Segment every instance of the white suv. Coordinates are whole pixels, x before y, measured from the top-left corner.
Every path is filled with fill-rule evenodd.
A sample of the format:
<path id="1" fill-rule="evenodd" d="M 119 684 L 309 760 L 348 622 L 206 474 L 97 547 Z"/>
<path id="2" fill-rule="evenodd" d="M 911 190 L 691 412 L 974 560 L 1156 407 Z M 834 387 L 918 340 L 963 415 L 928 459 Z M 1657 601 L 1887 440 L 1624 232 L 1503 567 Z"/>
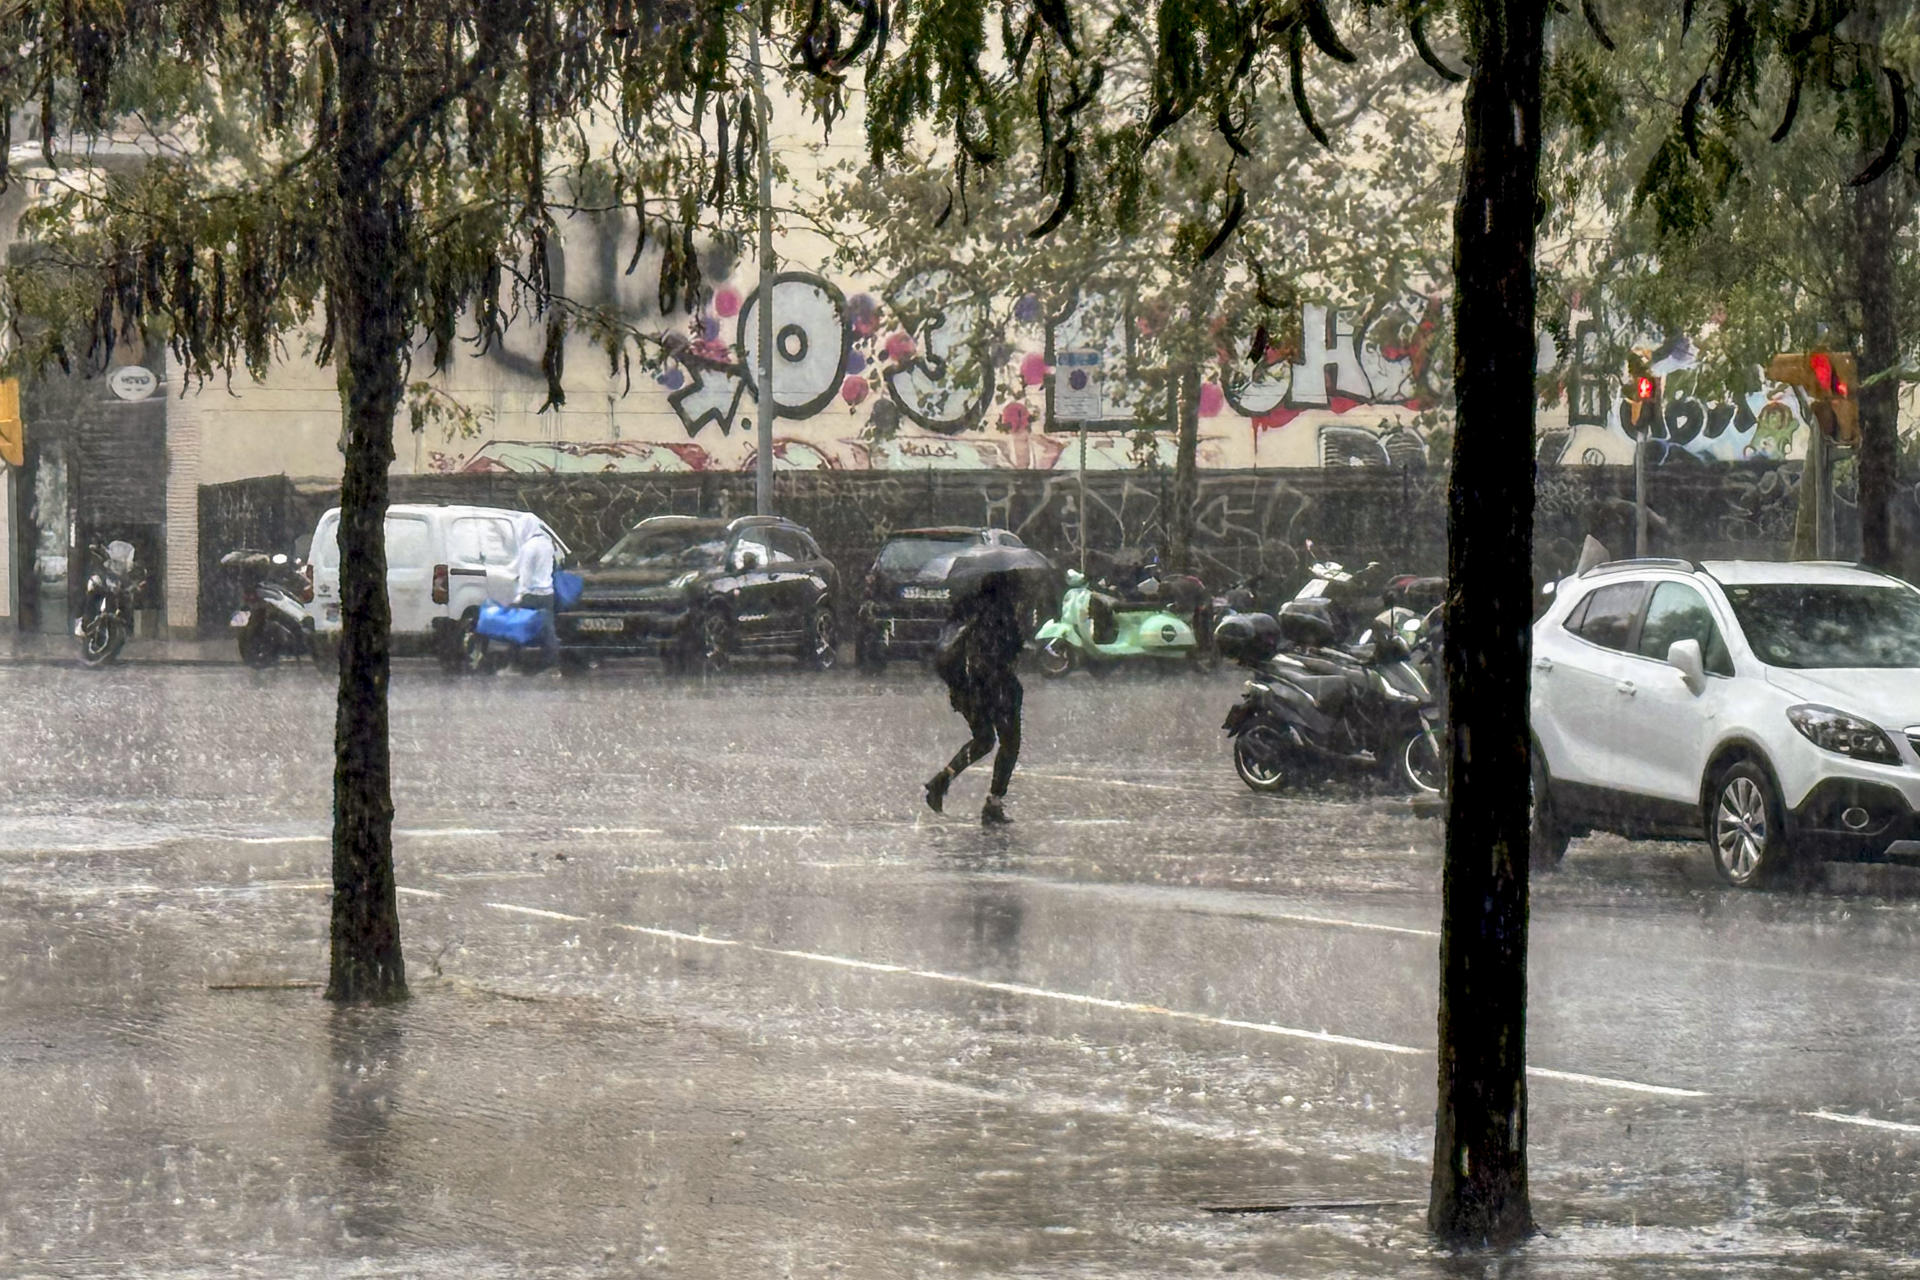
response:
<path id="1" fill-rule="evenodd" d="M 1533 853 L 1536 864 L 1557 862 L 1571 836 L 1604 829 L 1636 838 L 1706 838 L 1717 871 L 1730 885 L 1747 886 L 1783 878 L 1831 857 L 1873 858 L 1919 850 L 1920 798 L 1920 590 L 1889 576 L 1833 563 L 1630 561 L 1606 563 L 1556 585 L 1551 606 L 1533 627 L 1530 710 L 1533 738 Z"/>

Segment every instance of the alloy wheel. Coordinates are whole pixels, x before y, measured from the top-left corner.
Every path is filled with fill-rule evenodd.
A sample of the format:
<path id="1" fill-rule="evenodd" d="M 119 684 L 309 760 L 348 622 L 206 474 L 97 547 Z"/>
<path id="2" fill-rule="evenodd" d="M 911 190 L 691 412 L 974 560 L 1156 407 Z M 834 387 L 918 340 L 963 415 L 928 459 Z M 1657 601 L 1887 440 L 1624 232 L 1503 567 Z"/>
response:
<path id="1" fill-rule="evenodd" d="M 1729 879 L 1738 885 L 1753 879 L 1766 854 L 1769 832 L 1766 797 L 1757 782 L 1745 775 L 1736 775 L 1723 784 L 1717 805 L 1714 836 L 1716 856 Z"/>

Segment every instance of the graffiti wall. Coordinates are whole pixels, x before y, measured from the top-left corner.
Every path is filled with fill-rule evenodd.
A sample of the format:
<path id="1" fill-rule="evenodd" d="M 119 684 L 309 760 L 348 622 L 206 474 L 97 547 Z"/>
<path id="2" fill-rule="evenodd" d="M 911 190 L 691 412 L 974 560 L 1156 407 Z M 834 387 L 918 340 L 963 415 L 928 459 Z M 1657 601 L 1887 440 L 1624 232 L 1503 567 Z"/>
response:
<path id="1" fill-rule="evenodd" d="M 783 271 L 772 284 L 773 335 L 770 384 L 776 470 L 1135 470 L 1173 461 L 1174 414 L 1164 374 L 1143 366 L 1142 340 L 1152 329 L 1122 287 L 1092 287 L 1052 307 L 1034 294 L 1009 301 L 986 298 L 952 265 L 936 265 L 873 290 L 852 291 L 809 271 Z M 1425 464 L 1427 444 L 1413 424 L 1422 409 L 1439 403 L 1418 349 L 1370 340 L 1350 317 L 1310 304 L 1302 309 L 1299 341 L 1289 348 L 1269 347 L 1261 367 L 1236 379 L 1208 376 L 1199 391 L 1199 464 L 1208 469 Z M 719 283 L 686 330 L 667 334 L 668 359 L 625 391 L 622 416 L 640 425 L 599 440 L 548 438 L 544 430 L 498 431 L 432 449 L 425 469 L 437 472 L 546 474 L 752 471 L 757 461 L 755 421 L 760 401 L 759 294 L 753 276 Z M 1246 366 L 1223 346 L 1201 362 L 1208 371 Z"/>

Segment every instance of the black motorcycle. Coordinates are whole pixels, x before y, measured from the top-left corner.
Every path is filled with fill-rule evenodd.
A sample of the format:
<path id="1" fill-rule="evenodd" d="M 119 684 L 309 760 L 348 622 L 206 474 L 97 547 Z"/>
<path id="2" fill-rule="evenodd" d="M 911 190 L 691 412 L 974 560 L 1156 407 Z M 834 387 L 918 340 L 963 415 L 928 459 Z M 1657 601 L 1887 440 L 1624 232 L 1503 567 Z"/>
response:
<path id="1" fill-rule="evenodd" d="M 104 545 L 93 544 L 88 551 L 97 567 L 87 579 L 81 614 L 74 622 L 74 634 L 80 640 L 82 664 L 93 668 L 115 661 L 134 630 L 134 598 L 146 579 L 146 572 L 134 566 L 135 548 L 128 542 L 115 540 Z"/>
<path id="2" fill-rule="evenodd" d="M 316 655 L 313 620 L 305 607 L 314 594 L 298 560 L 282 554 L 245 549 L 224 554 L 219 563 L 242 578 L 243 586 L 243 607 L 231 616 L 231 625 L 236 631 L 240 658 L 247 666 L 259 668 L 273 667 L 283 656 L 298 659 Z"/>
<path id="3" fill-rule="evenodd" d="M 1435 795 L 1444 776 L 1442 711 L 1423 674 L 1410 662 L 1407 642 L 1390 629 L 1362 644 L 1336 647 L 1334 625 L 1326 609 L 1309 600 L 1289 602 L 1277 616 L 1261 613 L 1229 615 L 1216 629 L 1217 649 L 1252 672 L 1243 697 L 1226 718 L 1223 729 L 1232 739 L 1236 771 L 1249 789 L 1264 793 L 1280 792 L 1291 783 L 1331 770 L 1375 772 L 1402 789 Z"/>

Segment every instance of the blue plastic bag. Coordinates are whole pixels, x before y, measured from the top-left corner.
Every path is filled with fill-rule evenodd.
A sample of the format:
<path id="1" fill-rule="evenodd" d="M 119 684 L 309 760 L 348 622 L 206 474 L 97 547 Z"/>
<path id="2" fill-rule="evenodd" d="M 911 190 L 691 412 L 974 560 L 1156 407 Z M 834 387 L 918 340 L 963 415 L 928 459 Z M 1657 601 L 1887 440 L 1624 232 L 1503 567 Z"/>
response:
<path id="1" fill-rule="evenodd" d="M 490 602 L 481 606 L 474 628 L 477 634 L 527 647 L 539 642 L 542 615 L 537 610 L 503 606 Z"/>
<path id="2" fill-rule="evenodd" d="M 584 581 L 579 574 L 564 570 L 556 570 L 553 574 L 553 583 L 556 600 L 556 607 L 563 610 L 572 608 L 579 600 L 584 588 Z"/>

